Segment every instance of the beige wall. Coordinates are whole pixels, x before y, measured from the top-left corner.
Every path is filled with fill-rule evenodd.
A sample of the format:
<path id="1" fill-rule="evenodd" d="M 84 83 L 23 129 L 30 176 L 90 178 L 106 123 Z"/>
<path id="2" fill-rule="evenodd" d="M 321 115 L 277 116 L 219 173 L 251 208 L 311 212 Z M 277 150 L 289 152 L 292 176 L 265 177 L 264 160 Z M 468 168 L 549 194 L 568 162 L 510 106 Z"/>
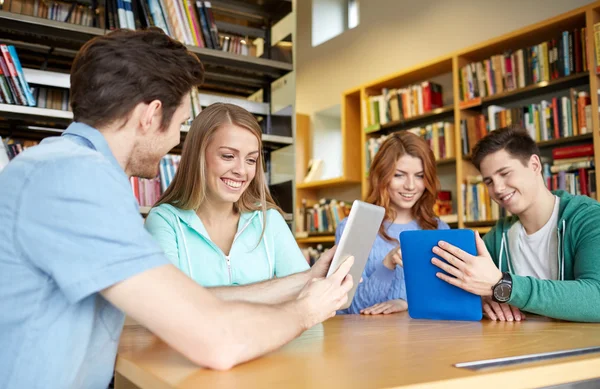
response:
<path id="1" fill-rule="evenodd" d="M 311 0 L 299 0 L 297 4 L 297 37 L 296 112 L 310 114 L 340 103 L 342 92 L 358 85 L 472 45 L 540 21 L 593 2 L 588 0 L 504 0 L 500 1 L 484 0 L 360 0 L 360 25 L 316 47 L 311 47 Z"/>

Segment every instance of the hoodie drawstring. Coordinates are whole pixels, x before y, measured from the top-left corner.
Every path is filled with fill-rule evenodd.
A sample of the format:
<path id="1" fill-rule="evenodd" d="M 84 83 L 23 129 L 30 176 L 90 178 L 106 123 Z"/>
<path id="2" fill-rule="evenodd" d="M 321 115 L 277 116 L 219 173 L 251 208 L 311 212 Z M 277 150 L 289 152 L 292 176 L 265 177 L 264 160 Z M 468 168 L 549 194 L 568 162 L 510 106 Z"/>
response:
<path id="1" fill-rule="evenodd" d="M 183 240 L 183 244 L 187 262 L 188 270 L 191 279 L 192 278 L 193 279 L 192 269 L 187 243 L 179 218 L 177 216 L 176 221 L 177 219 L 178 228 Z"/>
<path id="2" fill-rule="evenodd" d="M 274 272 L 273 266 L 274 267 L 269 248 L 267 241 L 266 234 L 263 234 L 263 240 L 265 247 L 265 249 L 269 266 L 269 270 L 268 277 L 270 280 L 273 276 Z M 261 226 L 261 232 L 263 228 L 263 226 L 262 211 L 259 214 L 259 219 Z"/>

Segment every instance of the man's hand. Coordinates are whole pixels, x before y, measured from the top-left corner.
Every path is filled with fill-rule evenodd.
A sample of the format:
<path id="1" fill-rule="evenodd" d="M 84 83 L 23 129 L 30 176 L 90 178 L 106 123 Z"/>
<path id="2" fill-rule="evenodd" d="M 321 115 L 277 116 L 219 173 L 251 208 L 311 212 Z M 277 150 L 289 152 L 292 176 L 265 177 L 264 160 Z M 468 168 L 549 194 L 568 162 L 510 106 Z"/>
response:
<path id="1" fill-rule="evenodd" d="M 496 321 L 521 321 L 526 319 L 526 316 L 517 308 L 508 304 L 500 304 L 491 300 L 491 298 L 482 298 L 482 305 L 483 311 L 485 316 L 491 320 Z"/>
<path id="2" fill-rule="evenodd" d="M 440 241 L 437 246 L 433 248 L 433 252 L 448 262 L 446 263 L 436 258 L 432 258 L 432 263 L 450 275 L 439 272 L 436 275 L 441 279 L 451 284 L 469 292 L 482 296 L 491 296 L 493 287 L 499 282 L 502 277 L 502 273 L 495 265 L 481 237 L 476 232 L 476 238 L 477 256 L 473 256 L 454 246 L 446 242 Z"/>
<path id="3" fill-rule="evenodd" d="M 400 299 L 394 299 L 382 303 L 376 304 L 368 308 L 361 310 L 360 313 L 365 315 L 390 314 L 398 312 L 406 311 L 408 308 L 407 301 Z"/>
<path id="4" fill-rule="evenodd" d="M 383 265 L 387 268 L 391 270 L 395 270 L 396 265 L 403 266 L 401 249 L 399 247 L 395 247 L 386 255 L 383 261 Z"/>
<path id="5" fill-rule="evenodd" d="M 329 269 L 336 250 L 337 246 L 333 246 L 332 248 L 323 252 L 317 261 L 313 265 L 309 271 L 310 279 L 319 278 L 325 278 L 327 274 Z"/>
<path id="6" fill-rule="evenodd" d="M 337 310 L 348 301 L 348 293 L 353 285 L 352 276 L 348 274 L 354 262 L 354 258 L 350 257 L 340 265 L 337 271 L 327 278 L 313 279 L 307 283 L 307 284 L 298 296 L 298 302 L 300 306 L 299 312 L 302 316 L 304 325 L 307 329 L 331 317 L 335 316 Z"/>

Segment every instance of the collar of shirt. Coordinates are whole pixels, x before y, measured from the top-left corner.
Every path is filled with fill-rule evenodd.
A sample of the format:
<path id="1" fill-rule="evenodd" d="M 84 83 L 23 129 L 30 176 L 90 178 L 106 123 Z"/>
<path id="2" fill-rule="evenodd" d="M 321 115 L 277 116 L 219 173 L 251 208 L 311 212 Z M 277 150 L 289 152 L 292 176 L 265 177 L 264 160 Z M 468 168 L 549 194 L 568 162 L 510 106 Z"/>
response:
<path id="1" fill-rule="evenodd" d="M 80 143 L 101 153 L 105 158 L 111 162 L 111 164 L 126 176 L 125 172 L 116 159 L 105 138 L 98 130 L 86 124 L 79 122 L 72 122 L 62 134 L 61 136 L 78 138 Z"/>

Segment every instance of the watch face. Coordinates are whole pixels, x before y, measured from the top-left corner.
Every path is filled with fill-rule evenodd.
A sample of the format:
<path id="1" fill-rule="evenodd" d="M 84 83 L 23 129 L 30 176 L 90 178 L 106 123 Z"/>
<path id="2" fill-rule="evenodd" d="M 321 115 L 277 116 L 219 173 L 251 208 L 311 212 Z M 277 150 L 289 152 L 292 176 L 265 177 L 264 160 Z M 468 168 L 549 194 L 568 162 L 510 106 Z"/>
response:
<path id="1" fill-rule="evenodd" d="M 511 292 L 511 287 L 507 284 L 503 283 L 498 285 L 497 286 L 494 290 L 494 296 L 497 300 L 501 302 L 505 302 L 509 300 Z"/>

